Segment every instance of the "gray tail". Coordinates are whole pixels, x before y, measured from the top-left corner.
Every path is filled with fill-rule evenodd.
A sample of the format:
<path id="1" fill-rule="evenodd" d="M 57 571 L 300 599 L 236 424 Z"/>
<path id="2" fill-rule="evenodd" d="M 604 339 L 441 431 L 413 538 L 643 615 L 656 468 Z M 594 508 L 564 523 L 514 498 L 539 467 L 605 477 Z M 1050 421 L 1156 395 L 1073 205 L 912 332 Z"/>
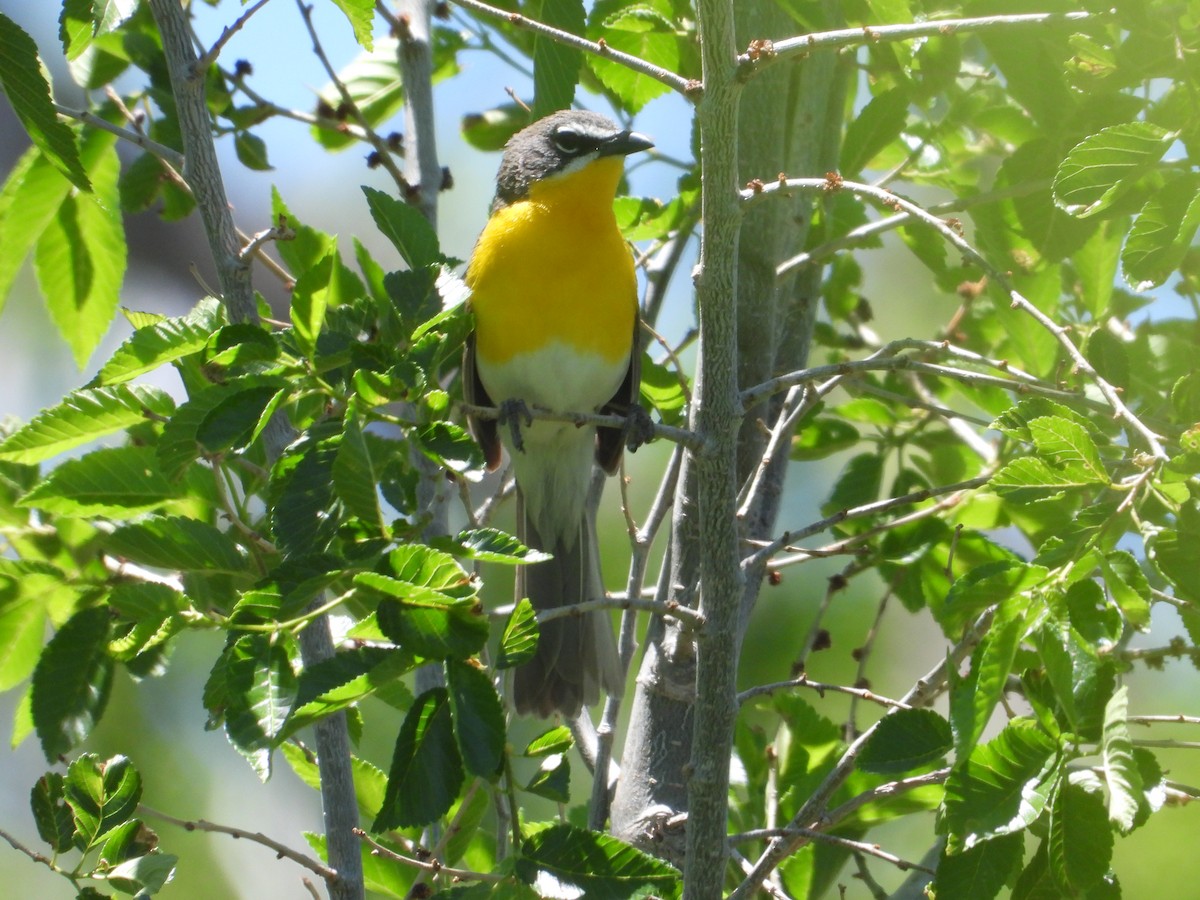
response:
<path id="1" fill-rule="evenodd" d="M 623 691 L 623 675 L 609 613 L 603 610 L 556 618 L 541 625 L 539 641 L 534 658 L 514 671 L 514 703 L 518 713 L 548 717 L 557 712 L 569 718 L 577 716 L 583 706 L 597 703 L 601 689 L 612 695 Z M 517 529 L 519 539 L 528 546 L 554 554 L 549 561 L 518 567 L 516 579 L 517 598 L 528 597 L 536 611 L 549 610 L 604 596 L 594 532 L 589 515 L 585 512 L 576 533 L 545 542 L 525 512 L 523 499 L 518 488 Z"/>

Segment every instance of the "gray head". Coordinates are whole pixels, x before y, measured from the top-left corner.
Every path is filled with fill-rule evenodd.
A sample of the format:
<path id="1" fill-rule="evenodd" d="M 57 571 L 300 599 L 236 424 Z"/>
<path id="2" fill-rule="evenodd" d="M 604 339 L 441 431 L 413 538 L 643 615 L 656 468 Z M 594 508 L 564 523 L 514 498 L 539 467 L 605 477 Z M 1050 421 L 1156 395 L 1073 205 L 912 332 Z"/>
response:
<path id="1" fill-rule="evenodd" d="M 617 123 L 598 113 L 579 110 L 567 110 L 554 113 L 537 121 L 518 132 L 508 141 L 497 177 L 496 207 L 507 205 L 526 197 L 533 183 L 559 173 L 576 170 L 601 157 L 625 155 L 650 148 L 654 144 L 645 136 L 620 127 Z"/>

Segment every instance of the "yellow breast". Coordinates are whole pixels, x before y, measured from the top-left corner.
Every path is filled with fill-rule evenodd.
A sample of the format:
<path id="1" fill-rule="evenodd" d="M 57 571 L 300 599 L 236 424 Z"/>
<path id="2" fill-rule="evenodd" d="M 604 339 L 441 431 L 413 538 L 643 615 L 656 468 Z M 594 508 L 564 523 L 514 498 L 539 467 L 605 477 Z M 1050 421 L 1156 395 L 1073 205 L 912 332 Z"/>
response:
<path id="1" fill-rule="evenodd" d="M 476 320 L 476 352 L 480 358 L 499 365 L 519 354 L 536 351 L 554 340 L 617 363 L 628 358 L 631 349 L 636 311 L 636 280 L 632 257 L 616 225 L 611 206 L 623 161 L 619 158 L 603 158 L 578 171 L 535 183 L 528 197 L 493 213 L 474 250 L 466 278 L 472 290 L 471 304 Z"/>

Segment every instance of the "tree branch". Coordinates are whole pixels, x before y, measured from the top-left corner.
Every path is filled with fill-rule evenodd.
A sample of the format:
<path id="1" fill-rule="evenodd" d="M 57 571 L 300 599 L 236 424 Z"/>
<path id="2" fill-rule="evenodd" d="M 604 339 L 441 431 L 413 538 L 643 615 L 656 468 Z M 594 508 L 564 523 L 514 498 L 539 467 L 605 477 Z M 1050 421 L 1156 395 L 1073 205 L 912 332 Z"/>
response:
<path id="1" fill-rule="evenodd" d="M 752 42 L 750 49 L 737 57 L 742 79 L 751 77 L 773 63 L 794 57 L 802 58 L 815 50 L 872 44 L 888 41 L 902 41 L 925 37 L 944 36 L 963 31 L 977 32 L 1017 26 L 1068 23 L 1096 18 L 1096 14 L 1082 11 L 1063 13 L 1036 13 L 947 19 L 891 25 L 863 26 L 806 34 L 774 42 L 761 40 Z"/>
<path id="2" fill-rule="evenodd" d="M 505 21 L 517 28 L 528 30 L 561 44 L 611 60 L 662 83 L 691 100 L 697 99 L 702 91 L 701 83 L 683 78 L 675 73 L 635 56 L 609 47 L 606 43 L 590 41 L 568 32 L 549 26 L 520 14 L 486 4 L 477 0 L 452 0 L 455 4 L 463 8 L 488 17 Z"/>

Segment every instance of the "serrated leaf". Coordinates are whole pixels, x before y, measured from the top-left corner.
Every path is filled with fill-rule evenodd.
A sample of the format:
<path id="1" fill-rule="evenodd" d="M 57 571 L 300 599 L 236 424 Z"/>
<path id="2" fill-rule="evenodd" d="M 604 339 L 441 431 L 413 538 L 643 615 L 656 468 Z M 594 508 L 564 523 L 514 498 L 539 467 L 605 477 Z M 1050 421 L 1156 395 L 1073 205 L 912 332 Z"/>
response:
<path id="1" fill-rule="evenodd" d="M 412 436 L 416 440 L 418 449 L 431 460 L 455 472 L 461 473 L 482 468 L 484 461 L 478 444 L 466 429 L 454 423 L 440 421 L 431 423 L 418 429 Z"/>
<path id="2" fill-rule="evenodd" d="M 377 488 L 381 478 L 373 463 L 370 451 L 359 423 L 355 404 L 349 404 L 343 420 L 343 436 L 332 467 L 332 477 L 335 490 L 350 513 L 360 518 L 372 528 L 382 528 L 384 523 L 379 504 Z"/>
<path id="3" fill-rule="evenodd" d="M 1152 597 L 1150 586 L 1137 560 L 1128 551 L 1118 550 L 1105 555 L 1100 564 L 1105 577 L 1105 585 L 1130 625 L 1139 630 L 1147 630 L 1150 626 L 1150 604 Z"/>
<path id="4" fill-rule="evenodd" d="M 101 437 L 146 421 L 147 415 L 168 416 L 174 411 L 174 402 L 164 390 L 147 386 L 122 386 L 111 388 L 85 388 L 69 394 L 58 405 L 43 411 L 0 443 L 0 460 L 30 464 L 41 462 Z"/>
<path id="5" fill-rule="evenodd" d="M 1144 802 L 1142 781 L 1134 756 L 1134 751 L 1127 720 L 1128 686 L 1122 685 L 1114 693 L 1106 705 L 1102 741 L 1102 762 L 1105 780 L 1108 790 L 1108 817 L 1122 833 L 1128 833 L 1134 826 L 1140 807 Z"/>
<path id="6" fill-rule="evenodd" d="M 843 143 L 839 171 L 848 178 L 854 178 L 880 152 L 899 137 L 906 123 L 909 103 L 908 91 L 903 88 L 893 88 L 872 98 L 859 113 L 847 129 Z"/>
<path id="7" fill-rule="evenodd" d="M 126 264 L 126 246 L 117 185 L 120 163 L 114 146 L 115 138 L 104 131 L 92 131 L 85 138 L 84 152 L 94 192 L 87 194 L 76 193 L 66 196 L 37 241 L 34 254 L 35 273 L 48 310 L 59 332 L 72 351 L 76 363 L 81 369 L 110 326 L 117 307 Z"/>
<path id="8" fill-rule="evenodd" d="M 411 270 L 420 270 L 440 262 L 441 258 L 436 233 L 419 210 L 379 190 L 364 186 L 363 191 L 366 196 L 370 212 L 380 232 L 389 239 Z"/>
<path id="9" fill-rule="evenodd" d="M 361 818 L 367 819 L 373 816 L 380 809 L 386 790 L 387 776 L 381 769 L 358 757 L 352 756 L 350 762 L 354 780 L 355 792 Z M 279 749 L 300 780 L 316 791 L 320 790 L 320 774 L 316 759 L 310 752 L 292 742 L 285 742 Z"/>
<path id="10" fill-rule="evenodd" d="M 1039 453 L 1069 477 L 1098 484 L 1109 484 L 1109 479 L 1095 444 L 1085 428 L 1076 422 L 1068 419 L 1049 416 L 1032 419 L 1028 424 L 1030 434 Z"/>
<path id="11" fill-rule="evenodd" d="M 0 310 L 3 308 L 13 282 L 29 252 L 55 215 L 60 205 L 73 189 L 71 184 L 37 147 L 30 147 L 13 166 L 0 192 L 0 230 L 4 235 L 4 240 L 0 242 Z"/>
<path id="12" fill-rule="evenodd" d="M 458 600 L 433 596 L 430 592 L 405 597 L 401 600 L 381 600 L 376 613 L 379 627 L 388 638 L 411 652 L 428 659 L 464 658 L 478 652 L 486 643 L 489 632 L 488 621 L 476 599 Z M 356 584 L 381 592 L 397 591 L 403 595 L 409 593 L 399 582 L 390 585 L 365 573 L 356 577 Z"/>
<path id="13" fill-rule="evenodd" d="M 400 678 L 416 667 L 416 661 L 412 655 L 401 650 L 375 647 L 362 647 L 354 650 L 339 652 L 329 659 L 303 671 L 300 676 L 297 695 L 292 713 L 280 737 L 285 738 L 319 719 L 359 702 L 384 687 L 396 687 Z M 371 808 L 371 815 L 379 807 Z"/>
<path id="14" fill-rule="evenodd" d="M 574 743 L 573 735 L 567 726 L 561 725 L 552 728 L 531 740 L 522 754 L 527 757 L 534 758 L 556 753 L 564 753 L 570 750 Z"/>
<path id="15" fill-rule="evenodd" d="M 43 652 L 33 675 L 31 706 L 34 724 L 45 755 L 51 761 L 68 752 L 87 737 L 103 713 L 111 691 L 113 665 L 106 652 L 110 623 L 108 609 L 94 606 L 76 613 L 53 636 Z"/>
<path id="16" fill-rule="evenodd" d="M 1108 127 L 1088 137 L 1072 148 L 1060 166 L 1054 180 L 1053 192 L 1056 203 L 1069 214 L 1079 217 L 1093 215 L 1110 205 L 1120 193 L 1157 164 L 1176 137 L 1174 133 L 1147 122 L 1133 122 Z"/>
<path id="17" fill-rule="evenodd" d="M 1012 670 L 1018 647 L 1025 631 L 1025 619 L 1029 604 L 1026 597 L 1015 593 L 1000 603 L 990 627 L 972 657 L 972 677 L 960 685 L 970 693 L 964 697 L 957 696 L 957 691 L 952 692 L 952 714 L 956 726 L 955 749 L 960 758 L 971 752 L 982 734 L 1003 694 Z"/>
<path id="18" fill-rule="evenodd" d="M 114 828 L 133 817 L 142 793 L 141 776 L 126 757 L 118 755 L 102 762 L 94 753 L 81 756 L 70 764 L 65 783 L 65 795 L 73 813 L 77 835 L 84 849 L 93 847 Z"/>
<path id="19" fill-rule="evenodd" d="M 522 598 L 516 605 L 507 620 L 502 634 L 496 666 L 499 669 L 511 668 L 532 659 L 536 652 L 539 634 L 536 612 L 528 598 Z"/>
<path id="20" fill-rule="evenodd" d="M 680 875 L 673 867 L 611 836 L 561 823 L 535 832 L 524 842 L 516 864 L 517 873 L 525 883 L 541 883 L 540 879 L 550 875 L 556 890 L 592 900 L 615 900 L 632 897 L 638 890 L 670 895 L 678 891 Z"/>
<path id="21" fill-rule="evenodd" d="M 596 3 L 592 10 L 586 35 L 594 41 L 602 41 L 611 48 L 637 57 L 672 72 L 680 71 L 682 57 L 680 38 L 671 19 L 671 5 L 661 0 L 630 4 L 622 0 Z M 668 92 L 670 88 L 661 82 L 601 55 L 589 54 L 583 59 L 603 85 L 620 99 L 625 109 L 632 113 L 640 111 L 649 101 Z"/>
<path id="22" fill-rule="evenodd" d="M 1033 456 L 1017 457 L 1002 467 L 990 481 L 989 486 L 999 495 L 1016 504 L 1054 499 L 1062 495 L 1065 490 L 1092 486 L 1097 483 L 1092 475 L 1082 472 L 1069 472 L 1052 467 L 1043 459 Z"/>
<path id="23" fill-rule="evenodd" d="M 176 571 L 193 571 L 206 573 L 245 574 L 249 572 L 249 563 L 236 543 L 229 535 L 202 521 L 183 517 L 152 516 L 118 528 L 103 539 L 104 550 L 112 555 L 150 566 Z"/>
<path id="24" fill-rule="evenodd" d="M 254 764 L 263 780 L 269 772 L 269 750 L 276 742 L 295 700 L 297 689 L 297 680 L 290 660 L 295 651 L 285 642 L 269 634 L 256 633 L 239 636 L 225 652 L 222 671 L 225 727 L 231 742 L 247 757 L 257 756 L 260 761 Z"/>
<path id="25" fill-rule="evenodd" d="M 50 475 L 21 498 L 18 505 L 67 516 L 102 516 L 127 517 L 134 513 L 163 507 L 179 495 L 178 489 L 162 473 L 153 447 L 126 446 L 96 450 L 81 458 L 66 461 L 53 470 Z"/>
<path id="26" fill-rule="evenodd" d="M 583 58 L 583 52 L 559 43 L 543 35 L 535 35 L 533 43 L 534 87 L 533 120 L 538 119 L 558 110 L 569 108 L 573 100 Z M 525 11 L 526 15 L 546 25 L 578 35 L 584 35 L 586 16 L 583 0 L 531 0 Z"/>
<path id="27" fill-rule="evenodd" d="M 506 737 L 504 715 L 499 696 L 487 674 L 472 664 L 451 659 L 446 662 L 447 683 L 455 732 L 461 756 L 468 772 L 493 780 L 502 766 Z"/>
<path id="28" fill-rule="evenodd" d="M 1020 835 L 1012 834 L 986 841 L 960 853 L 953 854 L 943 853 L 938 863 L 935 884 L 938 900 L 990 900 L 997 895 L 1020 860 L 1023 849 L 1023 840 Z"/>
<path id="29" fill-rule="evenodd" d="M 453 539 L 447 539 L 438 543 L 439 549 L 444 549 L 458 557 L 487 562 L 512 565 L 534 563 L 544 561 L 550 558 L 549 554 L 526 546 L 513 536 L 498 529 L 487 527 L 462 531 Z"/>
<path id="30" fill-rule="evenodd" d="M 947 833 L 951 852 L 958 852 L 997 836 L 1022 830 L 1039 818 L 1049 800 L 1052 784 L 1048 778 L 1057 766 L 1057 746 L 1055 741 L 1040 730 L 1035 723 L 1027 719 L 1014 719 L 992 740 L 975 748 L 968 758 L 957 763 L 946 781 L 946 793 L 941 823 Z"/>
<path id="31" fill-rule="evenodd" d="M 570 764 L 565 754 L 553 753 L 542 757 L 538 767 L 523 789 L 527 792 L 559 804 L 566 804 L 570 802 Z"/>
<path id="32" fill-rule="evenodd" d="M 15 113 L 33 142 L 80 191 L 91 191 L 91 185 L 81 162 L 73 131 L 57 117 L 49 86 L 43 77 L 36 44 L 12 19 L 0 13 L 0 87 L 8 98 Z"/>
<path id="33" fill-rule="evenodd" d="M 329 429 L 310 432 L 286 450 L 272 469 L 269 492 L 271 530 L 280 549 L 291 556 L 323 551 L 336 532 L 341 516 L 330 513 L 335 501 L 332 479 L 332 467 L 336 457 L 337 441 L 326 437 Z"/>
<path id="34" fill-rule="evenodd" d="M 1047 842 L 1050 871 L 1066 896 L 1075 896 L 1098 883 L 1108 870 L 1112 855 L 1113 839 L 1108 822 L 1103 797 L 1074 784 L 1064 782 L 1059 787 L 1051 804 Z"/>
<path id="35" fill-rule="evenodd" d="M 862 749 L 857 760 L 858 767 L 864 771 L 881 774 L 895 774 L 909 771 L 943 757 L 953 746 L 950 724 L 936 712 L 926 709 L 900 709 L 882 719 Z"/>
<path id="36" fill-rule="evenodd" d="M 436 820 L 449 810 L 462 786 L 465 776 L 454 733 L 449 697 L 445 689 L 435 688 L 419 696 L 404 720 L 395 747 L 384 801 L 371 827 L 372 832 L 424 825 Z"/>
<path id="37" fill-rule="evenodd" d="M 828 499 L 822 504 L 821 509 L 826 516 L 841 510 L 851 509 L 878 499 L 882 483 L 883 459 L 878 454 L 864 453 L 851 458 L 839 476 Z"/>
<path id="38" fill-rule="evenodd" d="M 366 49 L 371 50 L 373 45 L 372 41 L 375 5 L 373 0 L 333 0 L 349 21 L 353 29 L 356 41 Z"/>
<path id="39" fill-rule="evenodd" d="M 47 605 L 40 593 L 40 582 L 47 582 L 52 590 L 57 590 L 66 576 L 32 571 L 0 571 L 0 691 L 10 690 L 30 675 L 36 664 L 42 649 L 47 618 Z M 14 568 L 24 564 L 14 561 Z"/>
<path id="40" fill-rule="evenodd" d="M 1188 173 L 1171 181 L 1145 203 L 1130 230 L 1121 254 L 1121 264 L 1126 283 L 1135 291 L 1144 291 L 1162 284 L 1175 273 L 1192 243 L 1200 224 L 1200 180 L 1195 173 Z"/>
<path id="41" fill-rule="evenodd" d="M 185 316 L 162 319 L 136 330 L 114 353 L 96 376 L 96 383 L 103 385 L 121 383 L 203 349 L 212 335 L 224 322 L 223 306 L 214 298 L 206 298 Z"/>
<path id="42" fill-rule="evenodd" d="M 157 893 L 173 876 L 178 860 L 177 856 L 156 851 L 151 853 L 121 862 L 106 873 L 105 878 L 116 890 L 140 896 Z"/>
<path id="43" fill-rule="evenodd" d="M 990 606 L 1000 603 L 1037 585 L 1047 577 L 1049 571 L 1042 566 L 1026 564 L 1016 559 L 1002 559 L 977 565 L 953 582 L 938 616 L 939 621 L 948 635 L 954 635 L 974 620 L 977 615 Z"/>
<path id="44" fill-rule="evenodd" d="M 316 344 L 324 325 L 327 309 L 337 306 L 342 302 L 334 267 L 340 264 L 336 238 L 334 237 L 325 256 L 311 268 L 301 274 L 293 286 L 290 307 L 290 316 L 298 346 L 306 356 L 315 356 Z"/>
<path id="45" fill-rule="evenodd" d="M 39 836 L 57 852 L 62 853 L 72 848 L 75 831 L 74 821 L 70 808 L 65 801 L 65 777 L 59 772 L 49 772 L 40 777 L 31 791 L 30 802 L 34 820 Z"/>

